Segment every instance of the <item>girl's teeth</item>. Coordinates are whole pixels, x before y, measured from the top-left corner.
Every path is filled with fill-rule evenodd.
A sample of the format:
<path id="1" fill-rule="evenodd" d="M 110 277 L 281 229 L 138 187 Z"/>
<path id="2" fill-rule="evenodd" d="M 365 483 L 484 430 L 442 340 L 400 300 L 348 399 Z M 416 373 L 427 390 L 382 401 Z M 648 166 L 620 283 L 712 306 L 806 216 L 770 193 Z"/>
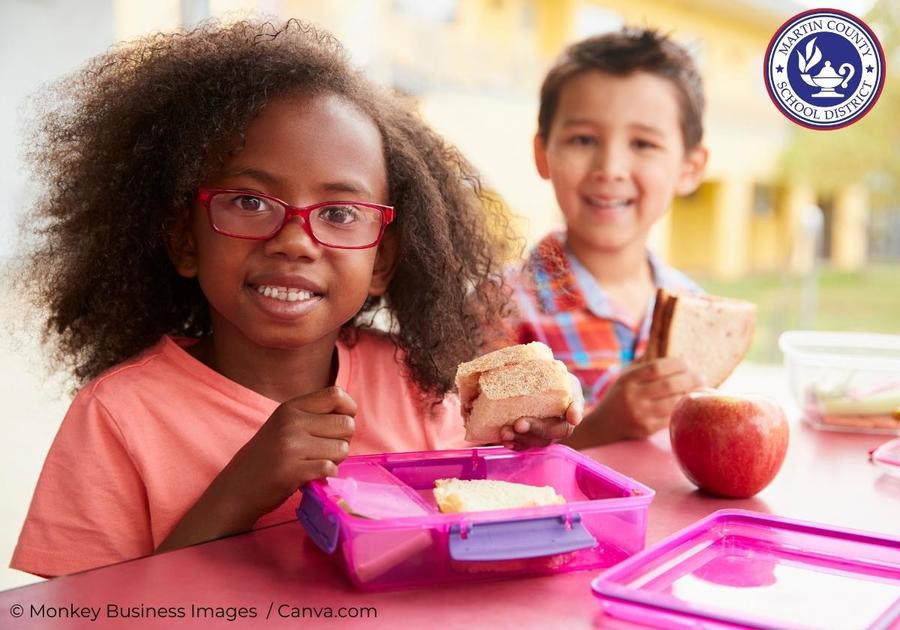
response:
<path id="1" fill-rule="evenodd" d="M 303 301 L 312 299 L 316 295 L 309 291 L 290 288 L 259 285 L 257 291 L 267 297 L 284 301 Z"/>

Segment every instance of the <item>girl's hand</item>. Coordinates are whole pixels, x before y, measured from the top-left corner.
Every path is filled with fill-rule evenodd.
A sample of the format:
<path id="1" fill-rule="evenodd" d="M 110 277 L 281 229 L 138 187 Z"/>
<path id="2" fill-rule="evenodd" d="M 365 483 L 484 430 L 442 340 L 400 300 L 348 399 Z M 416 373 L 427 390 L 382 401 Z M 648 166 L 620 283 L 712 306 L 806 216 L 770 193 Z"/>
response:
<path id="1" fill-rule="evenodd" d="M 249 516 L 259 517 L 276 508 L 300 487 L 309 481 L 337 474 L 337 465 L 346 458 L 349 452 L 349 443 L 354 431 L 354 417 L 358 406 L 343 389 L 335 386 L 285 401 L 275 411 L 251 440 L 239 450 L 214 483 L 220 481 L 228 494 L 245 506 Z"/>
<path id="2" fill-rule="evenodd" d="M 501 439 L 504 446 L 521 449 L 546 446 L 551 443 L 568 438 L 581 421 L 584 414 L 584 398 L 580 382 L 574 375 L 570 374 L 572 400 L 564 416 L 551 418 L 537 418 L 525 417 L 517 419 L 513 425 L 504 426 L 501 430 Z"/>
<path id="3" fill-rule="evenodd" d="M 300 487 L 311 480 L 337 474 L 337 466 L 349 454 L 349 442 L 353 435 L 356 404 L 344 390 L 338 387 L 331 387 L 283 402 L 248 442 L 241 448 L 156 551 L 181 547 L 251 529 L 258 518 L 278 507 Z"/>

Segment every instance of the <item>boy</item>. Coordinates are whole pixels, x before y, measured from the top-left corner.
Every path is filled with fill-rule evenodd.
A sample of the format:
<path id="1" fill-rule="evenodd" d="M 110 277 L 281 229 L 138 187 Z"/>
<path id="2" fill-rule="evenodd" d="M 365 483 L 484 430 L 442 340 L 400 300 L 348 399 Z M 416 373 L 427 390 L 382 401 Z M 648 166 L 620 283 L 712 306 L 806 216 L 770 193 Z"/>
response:
<path id="1" fill-rule="evenodd" d="M 535 340 L 546 342 L 581 382 L 589 412 L 567 443 L 578 449 L 627 438 L 646 437 L 666 425 L 675 403 L 682 395 L 701 386 L 700 379 L 679 359 L 668 358 L 636 363 L 646 345 L 656 286 L 673 291 L 701 292 L 700 288 L 679 272 L 662 264 L 645 247 L 650 227 L 666 213 L 674 196 L 691 193 L 700 184 L 708 154 L 701 144 L 703 99 L 700 77 L 686 51 L 666 37 L 652 31 L 627 29 L 577 42 L 566 50 L 543 81 L 534 153 L 538 174 L 551 181 L 567 227 L 565 233 L 549 234 L 535 247 L 521 271 L 513 279 L 517 312 L 512 323 L 517 344 Z"/>

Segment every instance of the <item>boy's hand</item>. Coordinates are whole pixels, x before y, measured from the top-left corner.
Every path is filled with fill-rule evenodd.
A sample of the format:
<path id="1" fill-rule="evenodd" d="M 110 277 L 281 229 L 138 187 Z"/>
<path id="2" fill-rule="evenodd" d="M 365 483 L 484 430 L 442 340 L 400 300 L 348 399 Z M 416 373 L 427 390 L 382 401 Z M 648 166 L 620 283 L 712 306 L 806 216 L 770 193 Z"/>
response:
<path id="1" fill-rule="evenodd" d="M 667 426 L 674 406 L 683 395 L 703 387 L 702 379 L 680 358 L 666 357 L 645 362 L 635 363 L 626 368 L 605 394 L 595 409 L 589 414 L 588 421 L 603 426 L 602 433 L 613 438 L 602 441 L 632 438 L 645 438 Z"/>
<path id="2" fill-rule="evenodd" d="M 251 529 L 258 518 L 276 508 L 308 481 L 336 474 L 338 464 L 347 457 L 354 428 L 354 416 L 357 410 L 356 402 L 340 387 L 330 387 L 283 402 L 257 432 L 236 454 L 162 543 L 157 551 L 174 549 Z"/>
<path id="3" fill-rule="evenodd" d="M 584 399 L 580 383 L 574 375 L 570 374 L 572 400 L 563 417 L 545 418 L 537 418 L 525 417 L 517 419 L 513 425 L 504 426 L 501 430 L 501 439 L 504 446 L 521 449 L 545 446 L 553 442 L 562 440 L 570 436 L 575 428 L 582 420 L 584 413 Z"/>

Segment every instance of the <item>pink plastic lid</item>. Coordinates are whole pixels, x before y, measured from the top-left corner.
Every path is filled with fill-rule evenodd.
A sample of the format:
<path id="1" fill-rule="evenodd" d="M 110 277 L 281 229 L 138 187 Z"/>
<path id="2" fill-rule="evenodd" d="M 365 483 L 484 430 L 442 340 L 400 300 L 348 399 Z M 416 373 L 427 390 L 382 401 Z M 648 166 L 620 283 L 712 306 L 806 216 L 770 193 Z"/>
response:
<path id="1" fill-rule="evenodd" d="M 606 614 L 655 627 L 670 628 L 700 627 L 711 628 L 855 628 L 875 630 L 900 627 L 900 537 L 834 527 L 741 510 L 720 510 L 602 573 L 591 585 Z"/>

